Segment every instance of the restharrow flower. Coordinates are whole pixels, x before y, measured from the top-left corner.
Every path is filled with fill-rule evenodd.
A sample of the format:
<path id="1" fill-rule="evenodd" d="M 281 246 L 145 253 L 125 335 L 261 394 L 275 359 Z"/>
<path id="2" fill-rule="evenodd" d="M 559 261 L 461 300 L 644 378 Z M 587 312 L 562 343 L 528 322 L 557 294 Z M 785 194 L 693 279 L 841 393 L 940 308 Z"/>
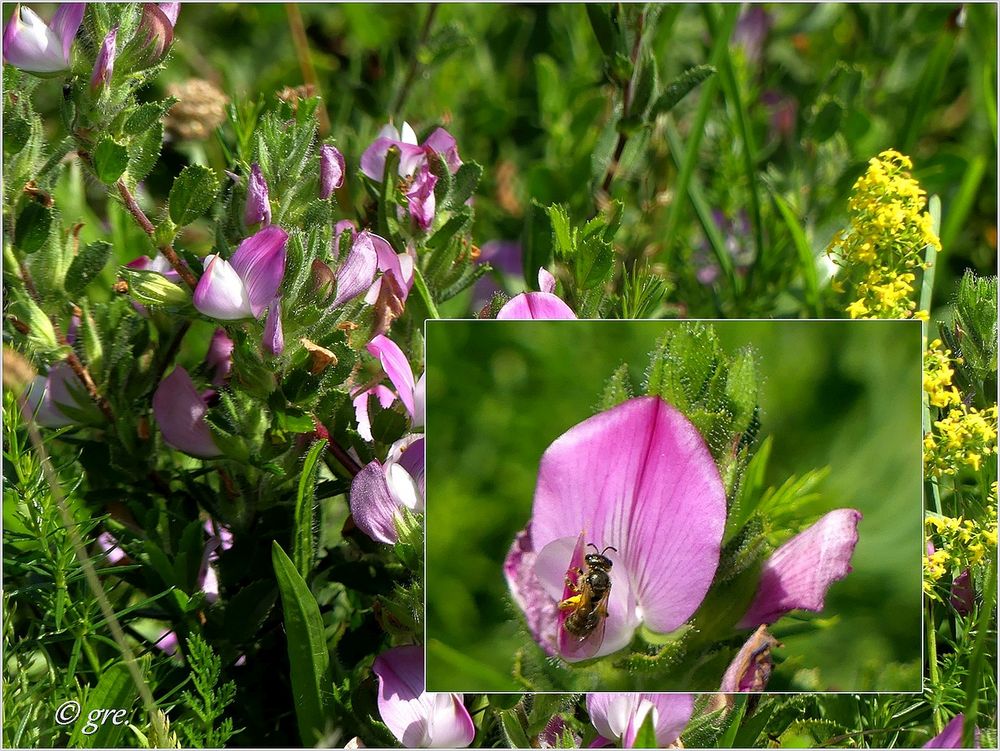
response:
<path id="1" fill-rule="evenodd" d="M 283 279 L 286 255 L 287 232 L 276 226 L 269 226 L 243 240 L 229 262 L 216 255 L 210 255 L 205 258 L 205 270 L 194 292 L 193 301 L 195 308 L 207 316 L 221 320 L 234 320 L 252 317 L 257 319 L 273 300 Z"/>
<path id="2" fill-rule="evenodd" d="M 423 692 L 424 677 L 423 649 L 418 646 L 405 646 L 388 650 L 377 657 L 372 668 L 379 681 L 378 700 L 379 713 L 383 721 L 404 748 L 463 748 L 469 746 L 475 737 L 475 728 L 461 694 Z"/>
<path id="3" fill-rule="evenodd" d="M 4 31 L 3 46 L 4 61 L 22 70 L 34 73 L 54 74 L 70 68 L 72 44 L 83 18 L 86 3 L 67 3 L 60 6 L 54 15 L 51 25 L 47 25 L 32 9 L 15 4 L 14 12 Z"/>
<path id="4" fill-rule="evenodd" d="M 528 292 L 519 294 L 506 303 L 499 311 L 496 316 L 497 320 L 546 319 L 576 319 L 576 315 L 568 305 L 553 293 L 555 286 L 555 278 L 545 268 L 540 268 L 538 276 L 540 292 Z"/>
<path id="5" fill-rule="evenodd" d="M 404 437 L 391 446 L 384 464 L 374 461 L 365 466 L 353 479 L 350 496 L 351 513 L 357 527 L 375 541 L 393 545 L 398 539 L 397 520 L 404 507 L 414 513 L 421 513 L 424 508 L 424 441 L 422 435 L 412 434 Z"/>
<path id="6" fill-rule="evenodd" d="M 69 365 L 64 362 L 60 362 L 50 367 L 47 376 L 38 375 L 25 391 L 25 398 L 29 408 L 39 424 L 46 427 L 56 428 L 75 424 L 80 421 L 69 415 L 88 409 L 89 401 L 80 384 Z"/>
<path id="7" fill-rule="evenodd" d="M 820 520 L 779 547 L 764 564 L 756 593 L 747 612 L 738 625 L 739 628 L 750 628 L 774 622 L 791 610 L 800 609 L 816 612 L 822 611 L 826 593 L 832 583 L 843 578 L 851 571 L 850 560 L 858 539 L 857 526 L 863 515 L 855 509 L 839 509 L 827 513 Z"/>
<path id="8" fill-rule="evenodd" d="M 320 149 L 320 199 L 327 200 L 332 196 L 334 191 L 338 189 L 343 185 L 345 172 L 345 163 L 344 158 L 340 151 L 331 145 L 323 145 Z"/>
<path id="9" fill-rule="evenodd" d="M 573 427 L 551 444 L 542 457 L 529 525 L 515 540 L 503 567 L 515 601 L 523 611 L 534 638 L 547 653 L 572 661 L 610 654 L 626 646 L 641 623 L 654 632 L 668 633 L 682 626 L 697 609 L 708 590 L 718 565 L 726 511 L 724 486 L 705 441 L 686 417 L 659 397 L 639 397 L 598 414 Z M 564 598 L 565 579 L 582 553 L 581 542 L 604 549 L 612 564 L 608 614 L 600 627 L 582 640 L 566 630 L 558 605 Z"/>
<path id="10" fill-rule="evenodd" d="M 957 714 L 940 733 L 923 746 L 923 748 L 942 748 L 947 749 L 958 748 L 962 748 L 962 737 L 964 721 L 964 714 Z M 979 738 L 980 732 L 977 726 L 974 733 L 974 740 L 973 747 L 980 748 L 980 743 Z"/>
<path id="11" fill-rule="evenodd" d="M 694 709 L 694 696 L 689 694 L 626 693 L 599 693 L 586 695 L 586 707 L 592 723 L 603 739 L 610 743 L 620 740 L 623 748 L 633 748 L 637 735 L 648 715 L 652 714 L 652 720 L 658 747 L 663 748 L 676 741 L 690 719 Z"/>
<path id="12" fill-rule="evenodd" d="M 212 385 L 217 386 L 224 384 L 228 377 L 232 367 L 232 354 L 235 346 L 233 340 L 229 337 L 224 329 L 220 327 L 214 333 L 204 360 L 205 364 L 213 374 Z"/>
<path id="13" fill-rule="evenodd" d="M 208 409 L 204 400 L 198 392 L 186 370 L 178 365 L 159 385 L 152 399 L 153 412 L 166 442 L 175 448 L 191 455 L 206 458 L 217 456 L 221 453 L 213 440 L 211 431 L 205 419 Z"/>

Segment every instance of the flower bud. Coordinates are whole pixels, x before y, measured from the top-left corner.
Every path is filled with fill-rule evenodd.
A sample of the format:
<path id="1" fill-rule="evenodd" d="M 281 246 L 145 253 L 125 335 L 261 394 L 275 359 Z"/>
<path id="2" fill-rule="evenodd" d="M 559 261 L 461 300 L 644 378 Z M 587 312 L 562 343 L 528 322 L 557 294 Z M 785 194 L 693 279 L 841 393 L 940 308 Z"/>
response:
<path id="1" fill-rule="evenodd" d="M 142 46 L 138 62 L 139 67 L 150 67 L 162 61 L 172 45 L 174 24 L 176 19 L 176 9 L 174 13 L 174 20 L 165 12 L 163 6 L 169 4 L 144 3 L 142 9 L 142 17 L 140 24 L 139 37 L 142 41 Z"/>
<path id="2" fill-rule="evenodd" d="M 171 446 L 190 455 L 206 458 L 217 456 L 221 453 L 215 443 L 210 429 L 205 419 L 208 408 L 185 369 L 178 366 L 158 386 L 152 400 L 153 412 L 165 440 Z"/>
<path id="3" fill-rule="evenodd" d="M 136 302 L 146 305 L 166 305 L 179 306 L 187 304 L 192 300 L 186 288 L 171 281 L 165 276 L 155 271 L 123 267 L 120 272 L 128 283 L 129 291 Z"/>
<path id="4" fill-rule="evenodd" d="M 246 202 L 244 214 L 244 222 L 248 227 L 259 224 L 268 225 L 271 220 L 271 212 L 269 200 L 269 191 L 267 183 L 258 164 L 253 163 L 249 177 Z"/>
<path id="5" fill-rule="evenodd" d="M 49 351 L 57 349 L 59 345 L 54 328 L 51 321 L 45 313 L 32 299 L 25 297 L 13 301 L 8 308 L 8 314 L 22 324 L 29 339 L 34 346 L 44 351 Z"/>
<path id="6" fill-rule="evenodd" d="M 90 80 L 90 89 L 96 89 L 108 86 L 112 80 L 115 60 L 117 55 L 117 40 L 118 26 L 116 25 L 107 34 L 100 48 Z"/>
<path id="7" fill-rule="evenodd" d="M 330 198 L 335 190 L 340 188 L 344 181 L 345 165 L 344 158 L 340 151 L 334 147 L 325 144 L 320 150 L 320 198 L 326 200 Z"/>
<path id="8" fill-rule="evenodd" d="M 325 263 L 315 258 L 311 266 L 311 283 L 312 291 L 320 305 L 325 304 L 333 293 L 336 283 L 336 276 L 330 267 Z"/>

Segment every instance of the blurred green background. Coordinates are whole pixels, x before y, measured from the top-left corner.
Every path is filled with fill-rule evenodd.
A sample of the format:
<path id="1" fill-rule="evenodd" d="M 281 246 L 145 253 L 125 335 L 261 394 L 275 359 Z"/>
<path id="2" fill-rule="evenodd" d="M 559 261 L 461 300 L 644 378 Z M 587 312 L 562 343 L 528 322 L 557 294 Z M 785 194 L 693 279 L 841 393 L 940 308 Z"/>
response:
<path id="1" fill-rule="evenodd" d="M 824 510 L 852 506 L 864 512 L 852 574 L 832 587 L 818 629 L 788 619 L 775 631 L 785 646 L 778 653 L 784 664 L 774 672 L 769 690 L 920 690 L 922 509 L 921 496 L 921 334 L 918 322 L 869 322 L 721 321 L 713 323 L 727 353 L 750 344 L 756 353 L 760 375 L 761 437 L 774 437 L 766 485 L 778 486 L 790 476 L 828 465 L 832 471 L 819 488 Z M 641 392 L 643 376 L 654 341 L 680 322 L 556 322 L 430 321 L 427 326 L 427 689 L 472 692 L 517 689 L 510 675 L 517 651 L 525 645 L 526 631 L 510 600 L 501 566 L 513 537 L 528 521 L 540 455 L 557 436 L 592 414 L 607 378 L 623 362 L 628 364 L 636 394 Z"/>

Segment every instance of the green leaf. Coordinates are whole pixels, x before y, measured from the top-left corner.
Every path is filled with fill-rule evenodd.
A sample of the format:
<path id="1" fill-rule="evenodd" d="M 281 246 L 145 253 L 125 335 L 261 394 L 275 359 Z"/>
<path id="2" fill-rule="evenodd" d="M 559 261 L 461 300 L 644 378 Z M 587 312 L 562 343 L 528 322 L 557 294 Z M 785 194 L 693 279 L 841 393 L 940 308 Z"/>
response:
<path id="1" fill-rule="evenodd" d="M 568 258 L 573 255 L 575 249 L 574 234 L 572 229 L 568 212 L 564 206 L 557 204 L 553 204 L 546 209 L 551 225 L 554 251 L 557 256 L 563 258 Z"/>
<path id="2" fill-rule="evenodd" d="M 792 238 L 797 254 L 800 271 L 805 289 L 806 300 L 813 315 L 819 318 L 819 289 L 815 258 L 804 231 L 794 213 L 786 202 L 778 193 L 774 191 L 773 196 L 776 205 Z"/>
<path id="3" fill-rule="evenodd" d="M 655 732 L 654 717 L 654 711 L 647 712 L 632 744 L 632 748 L 637 748 L 654 749 L 659 747 Z"/>
<path id="4" fill-rule="evenodd" d="M 128 151 L 125 145 L 116 141 L 109 136 L 105 136 L 98 143 L 93 152 L 92 157 L 95 173 L 100 181 L 109 185 L 115 183 L 126 170 L 129 158 Z"/>
<path id="5" fill-rule="evenodd" d="M 532 747 L 530 742 L 522 726 L 516 710 L 513 709 L 509 710 L 503 710 L 499 712 L 501 723 L 505 737 L 511 748 L 523 748 L 527 749 Z"/>
<path id="6" fill-rule="evenodd" d="M 640 117 L 645 113 L 655 91 L 657 80 L 657 69 L 656 58 L 651 52 L 647 52 L 641 61 L 629 111 L 630 114 Z"/>
<path id="7" fill-rule="evenodd" d="M 817 109 L 816 113 L 807 131 L 807 135 L 811 136 L 817 143 L 823 143 L 836 134 L 840 127 L 844 117 L 844 106 L 835 99 L 826 99 Z"/>
<path id="8" fill-rule="evenodd" d="M 326 447 L 326 440 L 318 440 L 313 443 L 305 458 L 299 480 L 295 511 L 293 554 L 296 568 L 303 578 L 309 577 L 313 566 L 316 522 L 315 515 L 315 493 L 316 475 L 319 461 Z"/>
<path id="9" fill-rule="evenodd" d="M 650 119 L 669 112 L 685 97 L 699 85 L 713 75 L 717 71 L 712 65 L 699 65 L 685 71 L 670 83 L 661 95 L 655 100 L 650 109 L 649 114 Z"/>
<path id="10" fill-rule="evenodd" d="M 591 236 L 579 245 L 574 265 L 577 283 L 582 290 L 592 289 L 604 283 L 613 269 L 615 257 L 613 247 L 600 236 Z"/>
<path id="11" fill-rule="evenodd" d="M 52 218 L 52 209 L 30 199 L 24 206 L 18 215 L 15 227 L 14 240 L 15 247 L 23 253 L 28 254 L 33 253 L 42 248 L 48 239 Z"/>
<path id="12" fill-rule="evenodd" d="M 199 165 L 188 165 L 175 180 L 169 195 L 169 214 L 172 221 L 180 227 L 189 224 L 204 214 L 213 205 L 218 189 L 218 180 L 212 169 Z"/>
<path id="13" fill-rule="evenodd" d="M 462 164 L 454 175 L 451 188 L 444 202 L 444 209 L 457 209 L 463 206 L 474 193 L 480 182 L 483 172 L 483 167 L 475 162 L 467 162 Z"/>
<path id="14" fill-rule="evenodd" d="M 633 392 L 627 363 L 622 363 L 615 371 L 606 384 L 598 404 L 598 411 L 604 411 L 624 402 L 632 397 Z"/>
<path id="15" fill-rule="evenodd" d="M 742 434 L 749 427 L 754 415 L 757 405 L 758 391 L 757 387 L 758 377 L 752 349 L 746 348 L 736 353 L 731 360 L 727 376 L 726 387 L 726 393 L 731 409 L 731 420 L 730 431 Z"/>
<path id="16" fill-rule="evenodd" d="M 616 42 L 620 37 L 616 24 L 612 17 L 612 10 L 610 6 L 588 2 L 585 6 L 589 22 L 603 54 L 607 58 L 612 57 L 618 49 Z"/>
<path id="17" fill-rule="evenodd" d="M 113 748 L 121 746 L 121 737 L 132 717 L 132 707 L 137 697 L 137 689 L 126 665 L 119 661 L 103 672 L 95 688 L 87 693 L 85 701 L 81 701 L 80 718 L 76 722 L 68 746 L 75 748 Z M 101 710 L 125 710 L 121 724 L 114 724 L 112 715 L 107 721 L 88 725 L 89 714 Z"/>
<path id="18" fill-rule="evenodd" d="M 272 561 L 280 592 L 287 640 L 293 698 L 301 740 L 306 747 L 314 747 L 324 735 L 327 728 L 327 702 L 332 685 L 329 657 L 321 614 L 315 598 L 294 565 L 275 540 L 272 545 Z"/>
<path id="19" fill-rule="evenodd" d="M 112 250 L 112 245 L 104 241 L 97 241 L 85 246 L 73 259 L 66 274 L 64 285 L 66 292 L 73 296 L 82 294 L 87 285 L 99 275 L 110 258 Z"/>
<path id="20" fill-rule="evenodd" d="M 147 177 L 155 165 L 159 157 L 163 141 L 163 126 L 161 122 L 157 121 L 142 134 L 131 140 L 128 147 L 129 153 L 128 182 L 132 186 Z"/>
<path id="21" fill-rule="evenodd" d="M 131 136 L 141 135 L 158 123 L 169 108 L 177 101 L 173 97 L 166 100 L 145 103 L 136 108 L 126 119 L 123 130 L 127 134 Z"/>
<path id="22" fill-rule="evenodd" d="M 8 116 L 3 123 L 3 150 L 5 155 L 13 155 L 19 153 L 26 145 L 31 135 L 31 128 L 28 122 L 21 118 L 12 116 Z"/>

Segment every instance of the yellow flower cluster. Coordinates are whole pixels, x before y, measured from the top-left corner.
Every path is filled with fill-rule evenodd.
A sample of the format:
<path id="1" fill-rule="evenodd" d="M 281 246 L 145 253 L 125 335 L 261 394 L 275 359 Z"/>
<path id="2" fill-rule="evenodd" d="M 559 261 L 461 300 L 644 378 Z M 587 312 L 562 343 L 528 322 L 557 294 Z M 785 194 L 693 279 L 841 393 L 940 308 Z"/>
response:
<path id="1" fill-rule="evenodd" d="M 927 311 L 915 311 L 916 303 L 912 298 L 916 276 L 915 271 L 926 267 L 923 258 L 926 246 L 931 245 L 940 250 L 940 242 L 933 230 L 931 215 L 925 211 L 926 195 L 909 173 L 913 163 L 908 157 L 893 150 L 886 150 L 870 161 L 867 171 L 855 182 L 848 205 L 850 228 L 834 235 L 827 252 L 843 272 L 837 282 L 837 290 L 849 290 L 854 299 L 845 308 L 851 318 L 905 318 L 916 317 L 926 320 Z"/>
<path id="2" fill-rule="evenodd" d="M 929 515 L 925 518 L 926 538 L 928 550 L 924 558 L 924 592 L 939 600 L 934 584 L 949 572 L 956 575 L 962 570 L 973 567 L 983 561 L 989 549 L 995 549 L 997 542 L 997 511 L 994 482 L 994 493 L 988 503 L 986 518 L 983 522 L 968 519 Z"/>
<path id="3" fill-rule="evenodd" d="M 943 349 L 941 339 L 934 339 L 924 354 L 923 381 L 923 387 L 928 396 L 928 402 L 932 407 L 945 408 L 958 405 L 961 401 L 960 393 L 952 383 L 954 372 L 953 363 L 961 363 L 961 358 L 951 358 L 951 350 Z"/>
<path id="4" fill-rule="evenodd" d="M 924 457 L 925 469 L 933 476 L 954 475 L 963 464 L 978 472 L 984 460 L 997 453 L 997 421 L 998 413 L 996 405 L 980 410 L 960 404 L 951 408 L 944 418 L 934 422 L 934 430 L 924 435 Z"/>

